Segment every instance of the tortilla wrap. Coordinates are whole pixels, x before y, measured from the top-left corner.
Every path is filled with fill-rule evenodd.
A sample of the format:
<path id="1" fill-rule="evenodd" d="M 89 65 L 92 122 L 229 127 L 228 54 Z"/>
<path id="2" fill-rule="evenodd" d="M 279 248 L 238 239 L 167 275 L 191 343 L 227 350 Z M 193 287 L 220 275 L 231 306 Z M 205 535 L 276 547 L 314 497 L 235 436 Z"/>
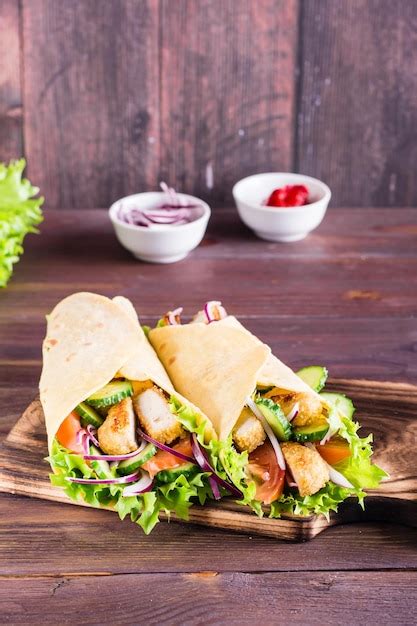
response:
<path id="1" fill-rule="evenodd" d="M 266 361 L 259 372 L 257 383 L 260 387 L 276 387 L 282 391 L 295 392 L 306 392 L 310 394 L 316 394 L 293 370 L 281 361 L 274 355 L 270 352 Z M 260 340 L 243 326 L 234 316 L 227 316 L 222 322 L 233 327 L 238 328 L 244 332 L 249 334 L 261 344 Z"/>
<path id="2" fill-rule="evenodd" d="M 77 405 L 109 382 L 116 374 L 134 381 L 151 380 L 170 395 L 176 396 L 180 401 L 193 409 L 203 419 L 207 420 L 207 436 L 215 436 L 212 426 L 204 415 L 189 401 L 176 392 L 167 374 L 141 328 L 133 306 L 127 298 L 117 297 L 112 300 L 106 297 L 91 293 L 84 292 L 71 295 L 63 300 L 56 306 L 48 317 L 47 332 L 43 345 L 43 367 L 40 382 L 40 396 L 45 418 L 49 452 L 57 431 L 62 422 Z"/>
<path id="3" fill-rule="evenodd" d="M 246 397 L 254 392 L 260 370 L 268 358 L 270 349 L 248 333 L 220 321 L 209 325 L 201 323 L 155 328 L 149 334 L 150 340 L 176 388 L 194 403 L 208 416 L 221 440 L 228 436 L 237 420 L 246 401 Z"/>
<path id="4" fill-rule="evenodd" d="M 200 408 L 208 416 L 220 439 L 226 438 L 232 431 L 246 402 L 246 398 L 252 394 L 257 386 L 264 387 L 276 387 L 284 392 L 304 392 L 315 394 L 292 370 L 273 355 L 268 347 L 241 325 L 239 321 L 231 315 L 222 320 L 209 324 L 199 322 L 182 325 L 175 325 L 156 328 L 150 331 L 149 338 L 176 389 Z"/>

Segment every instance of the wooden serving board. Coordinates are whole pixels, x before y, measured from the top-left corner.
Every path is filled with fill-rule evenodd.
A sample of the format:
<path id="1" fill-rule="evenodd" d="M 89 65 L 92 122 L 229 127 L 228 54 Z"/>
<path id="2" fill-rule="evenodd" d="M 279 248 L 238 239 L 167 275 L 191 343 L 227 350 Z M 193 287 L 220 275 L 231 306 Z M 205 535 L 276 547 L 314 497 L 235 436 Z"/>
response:
<path id="1" fill-rule="evenodd" d="M 378 491 L 369 493 L 364 512 L 353 498 L 343 504 L 337 513 L 332 515 L 329 522 L 322 516 L 299 517 L 290 516 L 280 519 L 259 518 L 248 510 L 226 499 L 218 503 L 203 507 L 193 506 L 190 511 L 190 522 L 253 534 L 259 534 L 292 541 L 308 540 L 327 528 L 337 524 L 358 521 L 385 521 L 417 526 L 417 387 L 408 384 L 375 382 L 360 380 L 339 380 L 330 382 L 326 388 L 344 393 L 352 398 L 357 409 L 357 419 L 362 424 L 364 433 L 373 432 L 375 444 L 375 461 L 390 474 L 390 478 L 383 483 Z M 48 463 L 42 459 L 48 454 L 42 408 L 38 399 L 34 400 L 23 414 L 0 447 L 0 491 L 33 497 L 74 504 L 62 490 L 51 485 L 48 476 L 50 469 Z M 83 506 L 89 506 L 79 502 Z"/>

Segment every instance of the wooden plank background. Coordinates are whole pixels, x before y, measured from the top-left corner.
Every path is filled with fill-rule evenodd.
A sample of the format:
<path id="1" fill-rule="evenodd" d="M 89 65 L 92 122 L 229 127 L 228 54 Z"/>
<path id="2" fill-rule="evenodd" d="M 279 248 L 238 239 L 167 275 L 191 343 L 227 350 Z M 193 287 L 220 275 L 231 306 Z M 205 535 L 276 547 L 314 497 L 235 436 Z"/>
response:
<path id="1" fill-rule="evenodd" d="M 105 206 L 124 194 L 155 188 L 161 179 L 218 205 L 231 201 L 231 185 L 242 176 L 259 171 L 294 170 L 318 176 L 332 186 L 334 206 L 414 206 L 417 202 L 417 6 L 414 0 L 144 0 L 0 0 L 0 161 L 24 154 L 29 162 L 28 173 L 46 196 L 46 207 L 82 208 Z"/>

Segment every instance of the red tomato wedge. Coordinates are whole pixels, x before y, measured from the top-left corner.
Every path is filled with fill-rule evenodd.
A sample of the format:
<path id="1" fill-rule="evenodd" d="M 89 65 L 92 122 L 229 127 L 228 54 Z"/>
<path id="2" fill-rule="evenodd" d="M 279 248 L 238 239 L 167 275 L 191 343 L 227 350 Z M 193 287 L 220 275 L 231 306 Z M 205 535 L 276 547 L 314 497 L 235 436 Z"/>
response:
<path id="1" fill-rule="evenodd" d="M 65 419 L 60 426 L 56 434 L 57 439 L 61 445 L 75 453 L 84 454 L 84 450 L 82 444 L 77 442 L 77 433 L 82 429 L 79 416 L 75 412 L 71 412 Z"/>
<path id="2" fill-rule="evenodd" d="M 272 446 L 269 442 L 265 443 L 249 454 L 248 473 L 257 485 L 256 494 L 256 498 L 266 504 L 270 504 L 281 496 L 283 491 L 285 475 L 285 471 L 280 469 L 278 465 L 275 453 Z"/>
<path id="3" fill-rule="evenodd" d="M 324 460 L 330 465 L 335 465 L 346 458 L 348 458 L 351 454 L 348 442 L 342 439 L 334 439 L 329 441 L 323 445 L 317 445 L 316 448 Z"/>
<path id="4" fill-rule="evenodd" d="M 148 461 L 143 464 L 142 468 L 148 472 L 152 478 L 159 472 L 163 470 L 177 468 L 184 464 L 186 462 L 163 450 L 158 450 L 156 454 Z M 190 437 L 182 440 L 171 448 L 188 456 L 193 457 L 193 454 Z"/>

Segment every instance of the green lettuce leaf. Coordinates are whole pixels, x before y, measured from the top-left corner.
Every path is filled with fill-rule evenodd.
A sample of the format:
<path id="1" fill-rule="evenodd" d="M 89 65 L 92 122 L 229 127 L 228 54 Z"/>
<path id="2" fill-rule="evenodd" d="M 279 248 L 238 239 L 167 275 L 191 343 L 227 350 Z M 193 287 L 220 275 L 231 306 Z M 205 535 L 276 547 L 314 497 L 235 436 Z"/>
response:
<path id="1" fill-rule="evenodd" d="M 357 422 L 341 414 L 336 407 L 332 407 L 329 413 L 329 426 L 348 442 L 351 453 L 351 456 L 334 466 L 337 471 L 344 475 L 354 488 L 348 489 L 339 486 L 330 481 L 318 492 L 310 496 L 303 497 L 298 494 L 288 494 L 283 496 L 271 505 L 270 517 L 279 517 L 283 514 L 307 515 L 316 514 L 322 514 L 328 519 L 331 511 L 336 511 L 339 504 L 349 497 L 356 497 L 363 509 L 366 495 L 365 489 L 376 488 L 388 474 L 378 466 L 372 462 L 372 433 L 363 439 L 357 434 L 360 426 Z"/>
<path id="2" fill-rule="evenodd" d="M 263 516 L 263 512 L 261 503 L 255 499 L 256 486 L 253 481 L 248 481 L 246 473 L 246 468 L 248 461 L 248 453 L 244 452 L 240 453 L 233 447 L 231 434 L 226 440 L 211 440 L 208 444 L 204 440 L 204 434 L 206 427 L 206 422 L 201 420 L 201 416 L 195 413 L 192 408 L 185 405 L 177 398 L 172 396 L 170 402 L 172 412 L 175 413 L 178 419 L 188 431 L 196 434 L 200 445 L 204 447 L 212 466 L 220 477 L 234 484 L 242 492 L 242 499 L 236 501 L 240 504 L 249 505 L 259 516 Z M 223 495 L 228 494 L 222 490 Z"/>
<path id="3" fill-rule="evenodd" d="M 116 470 L 104 461 L 93 461 L 89 464 L 80 456 L 69 451 L 54 440 L 51 456 L 47 459 L 50 463 L 54 473 L 50 474 L 51 483 L 55 486 L 63 488 L 66 494 L 75 501 L 84 501 L 94 507 L 104 507 L 114 509 L 122 520 L 127 516 L 141 527 L 145 533 L 149 534 L 159 520 L 161 510 L 169 516 L 172 512 L 181 519 L 189 519 L 189 509 L 194 502 L 204 503 L 212 495 L 208 480 L 208 474 L 201 471 L 188 478 L 184 475 L 179 475 L 170 483 L 159 483 L 156 476 L 153 490 L 137 496 L 123 497 L 123 491 L 126 485 L 85 485 L 69 482 L 66 477 L 103 478 L 111 478 L 116 476 Z"/>
<path id="4" fill-rule="evenodd" d="M 12 273 L 14 264 L 18 262 L 20 256 L 23 252 L 23 242 L 27 233 L 38 233 L 36 227 L 43 219 L 42 212 L 40 208 L 43 203 L 43 197 L 33 198 L 40 190 L 32 185 L 27 179 L 22 179 L 22 174 L 26 164 L 24 158 L 16 161 L 11 161 L 8 166 L 0 162 L 0 287 L 5 287 Z"/>
<path id="5" fill-rule="evenodd" d="M 331 511 L 337 511 L 338 505 L 352 494 L 351 490 L 339 486 L 329 481 L 326 486 L 316 493 L 310 496 L 303 497 L 298 494 L 284 494 L 281 498 L 270 505 L 270 512 L 269 517 L 274 518 L 279 518 L 282 514 L 308 516 L 313 514 L 318 515 L 324 515 L 328 520 Z"/>

